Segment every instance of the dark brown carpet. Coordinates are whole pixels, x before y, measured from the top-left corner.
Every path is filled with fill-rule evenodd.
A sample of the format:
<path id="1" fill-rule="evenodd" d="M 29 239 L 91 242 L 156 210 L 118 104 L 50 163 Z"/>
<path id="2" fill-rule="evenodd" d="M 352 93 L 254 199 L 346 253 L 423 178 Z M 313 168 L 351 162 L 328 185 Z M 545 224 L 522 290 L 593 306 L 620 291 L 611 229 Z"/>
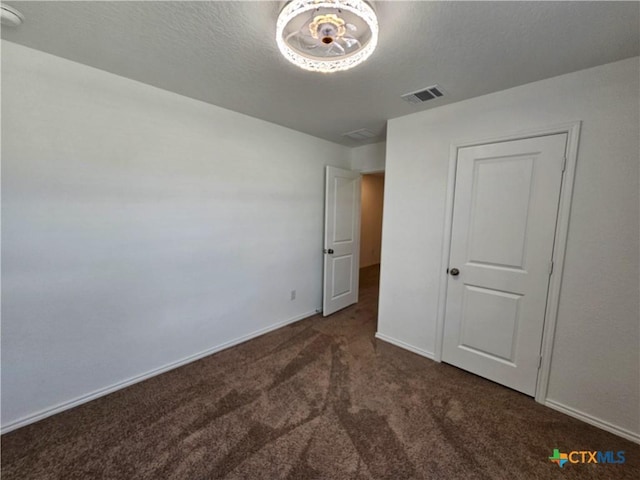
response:
<path id="1" fill-rule="evenodd" d="M 2 437 L 2 479 L 260 479 L 447 479 L 640 478 L 639 446 L 535 403 L 533 399 L 444 364 L 439 364 L 374 339 L 377 308 L 377 267 L 363 270 L 360 303 L 326 319 L 313 317 L 11 433 Z M 553 450 L 625 450 L 627 461 L 624 465 L 567 465 L 562 469 L 548 460 Z"/>

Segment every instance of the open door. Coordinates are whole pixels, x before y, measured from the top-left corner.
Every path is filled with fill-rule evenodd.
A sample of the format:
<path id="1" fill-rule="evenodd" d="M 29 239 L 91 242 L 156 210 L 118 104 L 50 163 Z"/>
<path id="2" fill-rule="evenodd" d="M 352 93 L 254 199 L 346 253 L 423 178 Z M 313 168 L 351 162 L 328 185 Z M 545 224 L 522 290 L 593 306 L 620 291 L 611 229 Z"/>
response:
<path id="1" fill-rule="evenodd" d="M 359 173 L 334 167 L 326 166 L 325 198 L 324 264 L 323 316 L 327 316 L 358 301 L 359 266 L 361 178 Z"/>

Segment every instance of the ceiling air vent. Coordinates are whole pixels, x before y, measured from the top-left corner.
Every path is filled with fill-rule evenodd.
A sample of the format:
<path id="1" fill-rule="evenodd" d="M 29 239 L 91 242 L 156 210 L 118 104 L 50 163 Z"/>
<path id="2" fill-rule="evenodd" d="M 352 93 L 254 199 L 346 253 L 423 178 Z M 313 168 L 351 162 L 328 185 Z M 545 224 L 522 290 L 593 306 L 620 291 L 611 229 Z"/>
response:
<path id="1" fill-rule="evenodd" d="M 409 93 L 402 95 L 402 98 L 406 101 L 413 104 L 417 104 L 441 97 L 444 95 L 442 89 L 438 85 L 434 85 L 418 91 Z"/>
<path id="2" fill-rule="evenodd" d="M 361 129 L 346 133 L 342 135 L 357 141 L 362 141 L 368 139 L 373 138 L 377 136 L 374 132 L 366 129 Z"/>

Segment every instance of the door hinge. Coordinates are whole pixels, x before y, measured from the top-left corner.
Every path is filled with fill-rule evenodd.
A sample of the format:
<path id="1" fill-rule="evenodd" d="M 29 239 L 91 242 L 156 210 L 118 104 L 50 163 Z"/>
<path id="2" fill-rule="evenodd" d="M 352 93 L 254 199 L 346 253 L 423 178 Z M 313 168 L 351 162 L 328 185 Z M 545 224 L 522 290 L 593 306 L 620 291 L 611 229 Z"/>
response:
<path id="1" fill-rule="evenodd" d="M 564 172 L 566 168 L 567 161 L 567 157 L 565 156 L 563 157 L 562 170 L 560 171 Z"/>
<path id="2" fill-rule="evenodd" d="M 540 369 L 542 365 L 542 360 L 543 360 L 542 356 L 539 356 L 538 370 L 539 369 Z"/>
<path id="3" fill-rule="evenodd" d="M 552 261 L 550 261 L 549 266 L 549 274 L 550 276 L 553 272 L 554 268 L 554 262 Z"/>

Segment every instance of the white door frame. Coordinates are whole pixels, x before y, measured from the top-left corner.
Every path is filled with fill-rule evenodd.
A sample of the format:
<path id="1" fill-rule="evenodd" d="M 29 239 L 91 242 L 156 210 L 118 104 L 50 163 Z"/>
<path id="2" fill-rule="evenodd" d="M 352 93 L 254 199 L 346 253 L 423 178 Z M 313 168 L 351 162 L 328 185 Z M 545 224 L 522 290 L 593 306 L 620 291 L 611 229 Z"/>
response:
<path id="1" fill-rule="evenodd" d="M 541 349 L 541 364 L 538 374 L 535 399 L 539 403 L 545 403 L 547 393 L 554 337 L 555 333 L 562 276 L 564 264 L 570 213 L 577 158 L 581 121 L 576 121 L 536 130 L 532 130 L 496 137 L 453 143 L 450 148 L 450 154 L 441 265 L 441 278 L 439 288 L 434 361 L 442 362 L 442 355 L 448 279 L 447 271 L 450 255 L 455 187 L 458 152 L 459 148 L 565 133 L 567 133 L 566 164 L 562 180 L 552 259 L 554 266 L 549 285 Z"/>

